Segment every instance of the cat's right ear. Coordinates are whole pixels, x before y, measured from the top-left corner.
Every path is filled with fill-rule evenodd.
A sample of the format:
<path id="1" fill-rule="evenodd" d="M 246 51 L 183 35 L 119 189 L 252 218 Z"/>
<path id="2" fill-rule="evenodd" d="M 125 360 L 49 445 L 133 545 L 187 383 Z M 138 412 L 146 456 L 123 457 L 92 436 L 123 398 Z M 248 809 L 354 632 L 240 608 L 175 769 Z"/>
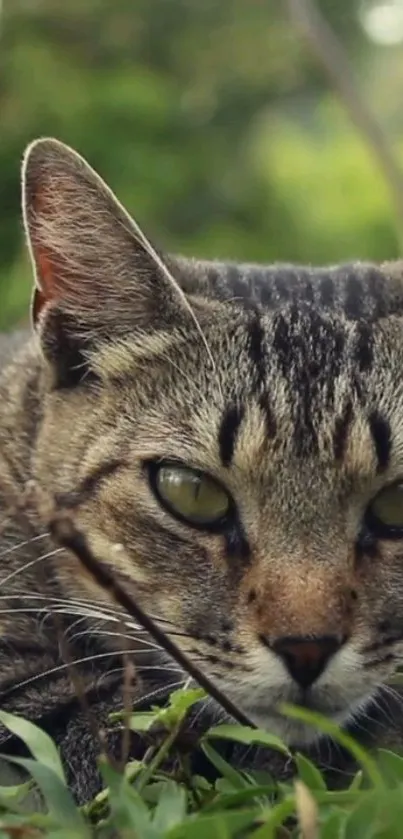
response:
<path id="1" fill-rule="evenodd" d="M 75 151 L 55 139 L 40 139 L 30 145 L 25 153 L 22 172 L 23 216 L 36 282 L 33 305 L 33 320 L 40 333 L 45 354 L 58 364 L 63 356 L 63 364 L 80 365 L 93 344 L 97 345 L 117 334 L 121 337 L 137 329 L 146 332 L 157 329 L 165 329 L 189 317 L 185 296 L 174 279 L 172 266 L 158 253 L 99 176 Z"/>

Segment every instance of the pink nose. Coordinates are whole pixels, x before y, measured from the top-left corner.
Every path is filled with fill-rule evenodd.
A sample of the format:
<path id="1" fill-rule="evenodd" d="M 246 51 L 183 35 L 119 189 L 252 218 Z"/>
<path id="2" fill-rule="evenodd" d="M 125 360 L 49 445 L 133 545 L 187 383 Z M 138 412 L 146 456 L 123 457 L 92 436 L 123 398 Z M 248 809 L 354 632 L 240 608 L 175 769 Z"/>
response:
<path id="1" fill-rule="evenodd" d="M 310 638 L 295 636 L 287 636 L 276 640 L 271 646 L 272 650 L 283 660 L 292 678 L 303 688 L 308 688 L 315 682 L 324 670 L 328 662 L 341 646 L 341 642 L 336 636 L 326 636 Z"/>

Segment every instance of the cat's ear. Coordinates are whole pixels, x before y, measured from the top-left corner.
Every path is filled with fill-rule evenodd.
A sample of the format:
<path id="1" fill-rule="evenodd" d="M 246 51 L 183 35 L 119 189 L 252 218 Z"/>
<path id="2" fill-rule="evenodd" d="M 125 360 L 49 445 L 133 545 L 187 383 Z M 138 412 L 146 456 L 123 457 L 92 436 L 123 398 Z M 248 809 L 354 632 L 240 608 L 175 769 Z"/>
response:
<path id="1" fill-rule="evenodd" d="M 137 328 L 143 331 L 163 327 L 186 316 L 185 298 L 174 279 L 166 261 L 153 247 L 104 182 L 78 154 L 57 140 L 41 138 L 29 146 L 25 154 L 22 173 L 24 222 L 36 280 L 33 304 L 33 319 L 40 333 L 45 352 L 53 358 L 62 353 L 65 360 L 71 357 L 71 363 L 79 361 L 82 346 L 94 340 L 98 343 L 117 334 L 122 335 Z"/>

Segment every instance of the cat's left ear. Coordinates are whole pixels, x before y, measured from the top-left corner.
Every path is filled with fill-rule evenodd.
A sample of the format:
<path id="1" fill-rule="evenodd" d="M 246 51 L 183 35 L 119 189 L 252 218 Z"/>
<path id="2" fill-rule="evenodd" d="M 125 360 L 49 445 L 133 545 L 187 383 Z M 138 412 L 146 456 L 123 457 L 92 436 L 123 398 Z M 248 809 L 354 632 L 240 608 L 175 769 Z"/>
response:
<path id="1" fill-rule="evenodd" d="M 121 337 L 137 329 L 144 333 L 151 330 L 169 328 L 189 317 L 186 300 L 174 277 L 175 269 L 158 253 L 99 176 L 76 152 L 54 139 L 41 139 L 30 145 L 25 154 L 22 173 L 24 222 L 36 280 L 33 307 L 33 321 L 39 333 L 45 354 L 57 363 L 62 358 L 79 356 L 82 344 L 99 344 L 117 334 Z"/>

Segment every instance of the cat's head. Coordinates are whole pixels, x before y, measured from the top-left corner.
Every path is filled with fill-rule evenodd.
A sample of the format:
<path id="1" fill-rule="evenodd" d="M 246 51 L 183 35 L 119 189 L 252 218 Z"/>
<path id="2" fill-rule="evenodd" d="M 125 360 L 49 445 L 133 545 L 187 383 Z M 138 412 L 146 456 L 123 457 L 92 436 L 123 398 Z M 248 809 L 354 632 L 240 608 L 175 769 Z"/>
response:
<path id="1" fill-rule="evenodd" d="M 308 731 L 283 721 L 276 709 L 282 700 L 305 704 L 344 722 L 360 711 L 400 663 L 403 653 L 403 356 L 402 294 L 399 266 L 357 265 L 324 270 L 215 264 L 166 257 L 155 250 L 101 180 L 75 153 L 53 140 L 41 140 L 29 147 L 24 164 L 24 216 L 36 277 L 33 316 L 44 359 L 46 390 L 34 461 L 35 476 L 49 497 L 76 506 L 77 518 L 96 554 L 111 564 L 126 586 L 205 672 L 254 720 L 293 741 L 309 740 Z M 67 594 L 103 603 L 106 596 L 67 553 L 56 569 Z"/>

